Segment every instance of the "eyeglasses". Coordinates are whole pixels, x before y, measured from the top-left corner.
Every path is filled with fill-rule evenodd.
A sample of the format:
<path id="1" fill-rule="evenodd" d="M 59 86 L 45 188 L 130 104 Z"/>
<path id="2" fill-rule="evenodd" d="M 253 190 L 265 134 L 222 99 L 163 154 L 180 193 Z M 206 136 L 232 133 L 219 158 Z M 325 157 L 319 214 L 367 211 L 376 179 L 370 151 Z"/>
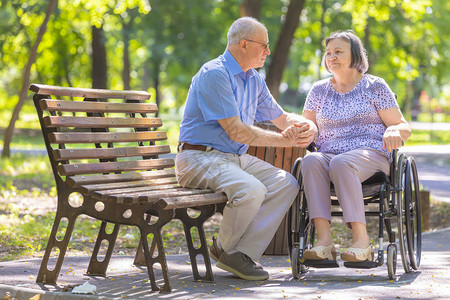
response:
<path id="1" fill-rule="evenodd" d="M 256 41 L 249 39 L 243 39 L 250 42 L 258 43 L 257 44 L 263 45 L 265 50 L 269 50 L 269 41 L 268 43 L 264 43 Z"/>

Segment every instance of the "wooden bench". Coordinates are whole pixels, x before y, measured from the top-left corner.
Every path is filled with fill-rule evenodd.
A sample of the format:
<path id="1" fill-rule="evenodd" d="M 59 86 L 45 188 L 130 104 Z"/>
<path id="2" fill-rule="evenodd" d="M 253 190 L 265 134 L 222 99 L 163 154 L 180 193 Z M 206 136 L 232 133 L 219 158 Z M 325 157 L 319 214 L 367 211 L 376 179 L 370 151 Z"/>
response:
<path id="1" fill-rule="evenodd" d="M 222 193 L 215 193 L 210 190 L 186 189 L 178 185 L 173 171 L 174 159 L 158 157 L 171 152 L 169 146 L 155 144 L 167 139 L 166 132 L 156 130 L 163 125 L 161 119 L 153 116 L 158 110 L 155 104 L 147 103 L 150 93 L 134 91 L 118 91 L 70 88 L 33 84 L 29 89 L 35 93 L 33 99 L 37 111 L 56 184 L 58 203 L 55 219 L 36 282 L 56 284 L 77 216 L 84 214 L 102 221 L 87 272 L 87 274 L 105 276 L 119 230 L 120 225 L 138 226 L 141 236 L 134 263 L 147 266 L 152 290 L 171 291 L 161 231 L 162 227 L 173 219 L 180 219 L 184 228 L 193 274 L 195 280 L 214 281 L 203 224 L 217 212 L 222 212 L 228 198 Z M 290 172 L 295 159 L 305 153 L 302 148 L 249 147 L 249 153 Z M 284 221 L 264 254 L 287 254 L 287 230 Z M 164 284 L 158 287 L 154 264 L 160 264 Z M 79 192 L 83 201 L 79 206 L 72 203 L 70 196 Z M 198 266 L 198 259 L 204 262 L 205 275 L 201 276 Z M 49 267 L 49 258 L 54 255 L 58 257 L 54 268 Z M 192 233 L 195 228 L 200 239 L 194 244 Z M 191 217 L 188 210 L 192 208 L 201 214 Z M 99 259 L 99 253 L 107 245 L 104 259 Z"/>
<path id="2" fill-rule="evenodd" d="M 87 272 L 88 274 L 105 276 L 120 225 L 138 226 L 141 237 L 134 264 L 143 264 L 147 267 L 152 290 L 171 291 L 161 229 L 169 221 L 176 218 L 182 221 L 188 246 L 192 269 L 195 280 L 214 281 L 203 225 L 215 212 L 222 210 L 227 200 L 225 194 L 199 189 L 186 189 L 178 185 L 173 171 L 174 159 L 158 157 L 171 151 L 168 145 L 156 145 L 156 141 L 167 140 L 166 132 L 155 130 L 163 125 L 160 118 L 151 117 L 158 109 L 155 104 L 145 103 L 151 96 L 145 92 L 70 88 L 33 84 L 29 89 L 35 93 L 33 99 L 37 111 L 47 150 L 56 183 L 58 203 L 55 219 L 36 282 L 56 284 L 77 216 L 84 214 L 102 221 Z M 162 270 L 163 284 L 158 287 L 154 269 L 154 264 L 159 264 Z M 70 202 L 72 193 L 82 194 L 82 204 L 78 206 Z M 194 247 L 192 234 L 194 227 L 198 231 L 200 247 Z M 206 271 L 204 276 L 200 275 L 197 262 L 199 258 L 204 262 Z M 108 246 L 103 260 L 98 258 L 100 247 L 104 245 Z M 51 254 L 58 256 L 54 268 L 48 267 Z M 199 216 L 191 217 L 188 213 L 188 208 L 194 208 L 200 212 Z M 108 222 L 114 224 L 112 232 L 107 231 Z"/>

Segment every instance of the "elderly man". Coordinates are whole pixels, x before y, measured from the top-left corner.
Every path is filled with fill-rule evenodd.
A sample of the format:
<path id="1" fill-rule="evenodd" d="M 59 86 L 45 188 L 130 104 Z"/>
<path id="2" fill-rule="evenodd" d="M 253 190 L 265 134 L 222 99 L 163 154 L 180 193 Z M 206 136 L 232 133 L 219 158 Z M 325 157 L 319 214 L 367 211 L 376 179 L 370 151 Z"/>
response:
<path id="1" fill-rule="evenodd" d="M 246 153 L 249 145 L 260 146 L 290 147 L 295 146 L 305 147 L 312 142 L 317 131 L 315 124 L 298 115 L 287 113 L 279 106 L 269 91 L 263 79 L 255 69 L 263 66 L 266 58 L 270 54 L 267 30 L 263 24 L 253 18 L 244 17 L 235 21 L 228 30 L 228 46 L 223 55 L 204 64 L 192 80 L 180 129 L 178 152 L 176 159 L 176 175 L 181 186 L 199 188 L 210 188 L 217 192 L 224 192 L 229 200 L 224 210 L 218 238 L 213 240 L 210 252 L 218 267 L 247 280 L 264 280 L 269 278 L 269 274 L 256 262 L 267 247 L 298 192 L 297 180 L 290 174 Z M 253 125 L 255 121 L 270 121 L 283 131 L 282 133 L 264 130 Z"/>

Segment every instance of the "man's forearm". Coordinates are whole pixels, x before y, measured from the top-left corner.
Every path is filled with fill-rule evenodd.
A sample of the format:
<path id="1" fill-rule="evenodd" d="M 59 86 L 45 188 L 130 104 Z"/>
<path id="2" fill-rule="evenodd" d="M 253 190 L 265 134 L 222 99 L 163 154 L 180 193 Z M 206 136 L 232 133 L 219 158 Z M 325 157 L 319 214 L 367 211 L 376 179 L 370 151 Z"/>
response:
<path id="1" fill-rule="evenodd" d="M 238 128 L 234 129 L 234 132 L 229 136 L 233 141 L 252 146 L 265 146 L 284 147 L 288 147 L 293 146 L 288 138 L 283 137 L 280 133 L 274 131 L 268 130 L 263 129 L 256 126 L 248 125 L 244 124 Z"/>

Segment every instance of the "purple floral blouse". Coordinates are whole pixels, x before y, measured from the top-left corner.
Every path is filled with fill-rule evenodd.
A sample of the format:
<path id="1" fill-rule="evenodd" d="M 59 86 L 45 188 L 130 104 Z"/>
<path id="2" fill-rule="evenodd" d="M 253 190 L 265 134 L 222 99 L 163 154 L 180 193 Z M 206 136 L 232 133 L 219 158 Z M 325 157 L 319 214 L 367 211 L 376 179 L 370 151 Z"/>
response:
<path id="1" fill-rule="evenodd" d="M 381 78 L 369 74 L 365 74 L 359 83 L 350 91 L 346 93 L 339 93 L 332 87 L 330 78 L 319 81 L 314 84 L 307 97 L 304 110 L 310 110 L 316 112 L 316 120 L 319 132 L 316 144 L 319 152 L 339 154 L 359 148 L 365 148 L 378 150 L 391 160 L 391 154 L 386 150 L 382 150 L 382 138 L 385 131 L 386 127 L 378 115 L 377 111 L 398 107 L 395 96 L 385 81 Z"/>

